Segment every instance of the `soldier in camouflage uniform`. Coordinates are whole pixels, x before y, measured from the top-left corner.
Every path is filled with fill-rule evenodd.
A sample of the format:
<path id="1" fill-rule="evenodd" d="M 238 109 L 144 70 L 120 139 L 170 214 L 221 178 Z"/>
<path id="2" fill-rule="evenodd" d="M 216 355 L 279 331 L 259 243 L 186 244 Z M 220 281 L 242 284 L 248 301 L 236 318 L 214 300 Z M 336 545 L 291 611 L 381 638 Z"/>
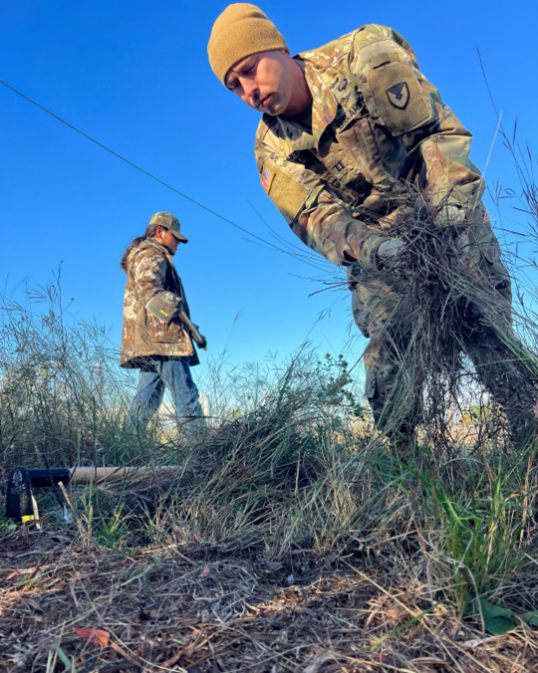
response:
<path id="1" fill-rule="evenodd" d="M 392 272 L 404 247 L 403 241 L 386 236 L 399 211 L 407 183 L 422 189 L 433 206 L 439 206 L 440 225 L 458 221 L 473 211 L 463 251 L 471 274 L 495 293 L 505 329 L 511 331 L 511 292 L 509 275 L 502 262 L 500 247 L 481 201 L 484 184 L 478 169 L 469 161 L 471 135 L 441 98 L 439 92 L 422 74 L 411 46 L 394 30 L 378 25 L 366 25 L 322 47 L 291 57 L 284 39 L 262 11 L 248 3 L 230 4 L 214 23 L 208 47 L 210 65 L 221 82 L 250 106 L 263 113 L 255 139 L 255 157 L 263 188 L 302 242 L 336 264 L 348 266 L 353 315 L 358 328 L 370 341 L 364 356 L 366 371 L 366 392 L 378 428 L 388 434 L 410 437 L 418 421 L 422 382 L 416 381 L 415 399 L 404 416 L 395 421 L 390 399 L 403 361 L 395 355 L 395 342 L 405 350 L 405 336 L 388 320 L 392 309 L 402 295 Z M 483 384 L 506 409 L 516 441 L 523 441 L 534 430 L 533 385 L 526 378 L 515 392 L 512 384 L 523 379 L 510 362 L 501 363 L 493 372 L 491 362 L 500 359 L 472 333 L 464 347 L 475 364 Z"/>
<path id="2" fill-rule="evenodd" d="M 197 388 L 191 377 L 190 367 L 200 363 L 188 329 L 178 316 L 182 313 L 191 319 L 183 284 L 171 259 L 180 243 L 187 243 L 188 239 L 181 233 L 179 220 L 169 213 L 160 212 L 153 215 L 143 236 L 135 238 L 122 257 L 121 266 L 128 276 L 125 289 L 123 329 L 120 356 L 120 366 L 126 368 L 136 368 L 140 370 L 138 387 L 129 412 L 129 421 L 146 426 L 158 409 L 163 398 L 165 387 L 169 389 L 178 415 L 188 436 L 199 435 L 205 426 Z M 202 347 L 207 347 L 207 341 L 202 337 Z"/>

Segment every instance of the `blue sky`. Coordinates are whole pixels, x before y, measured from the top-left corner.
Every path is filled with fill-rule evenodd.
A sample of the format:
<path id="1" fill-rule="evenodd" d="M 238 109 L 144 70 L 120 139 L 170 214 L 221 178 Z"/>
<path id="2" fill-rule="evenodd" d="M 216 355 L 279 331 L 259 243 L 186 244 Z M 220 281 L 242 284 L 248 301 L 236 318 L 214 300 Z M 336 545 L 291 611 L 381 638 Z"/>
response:
<path id="1" fill-rule="evenodd" d="M 359 356 L 366 342 L 356 337 L 351 342 L 349 296 L 346 291 L 313 293 L 323 287 L 319 280 L 335 277 L 328 266 L 321 272 L 289 256 L 252 244 L 241 232 L 127 166 L 0 85 L 0 223 L 1 227 L 0 282 L 9 293 L 26 276 L 31 284 L 46 284 L 62 259 L 65 296 L 74 297 L 71 313 L 76 319 L 93 319 L 110 328 L 111 339 L 119 345 L 125 277 L 118 264 L 125 246 L 143 231 L 152 213 L 167 209 L 178 216 L 191 243 L 181 247 L 175 260 L 186 287 L 193 317 L 207 335 L 213 355 L 227 347 L 230 361 L 263 360 L 269 351 L 283 356 L 297 348 L 307 335 L 320 349 L 346 353 L 349 360 Z M 214 77 L 207 62 L 206 46 L 212 24 L 225 2 L 142 2 L 138 0 L 59 0 L 12 2 L 3 1 L 0 31 L 0 78 L 168 183 L 268 241 L 271 235 L 251 206 L 289 243 L 298 243 L 261 188 L 253 157 L 253 140 L 259 116 L 226 91 Z M 424 74 L 439 88 L 445 100 L 475 136 L 472 158 L 481 169 L 485 166 L 497 124 L 480 69 L 476 48 L 481 51 L 498 108 L 502 109 L 505 128 L 511 129 L 517 117 L 519 139 L 538 153 L 538 53 L 536 49 L 537 3 L 523 0 L 507 6 L 506 2 L 408 2 L 360 3 L 354 1 L 298 3 L 278 0 L 259 3 L 285 36 L 293 53 L 316 47 L 369 22 L 392 26 L 412 44 Z M 487 170 L 486 179 L 518 189 L 509 154 L 497 140 Z M 502 214 L 508 227 L 523 231 L 525 218 L 506 203 Z M 318 321 L 319 314 L 330 309 L 329 315 Z"/>

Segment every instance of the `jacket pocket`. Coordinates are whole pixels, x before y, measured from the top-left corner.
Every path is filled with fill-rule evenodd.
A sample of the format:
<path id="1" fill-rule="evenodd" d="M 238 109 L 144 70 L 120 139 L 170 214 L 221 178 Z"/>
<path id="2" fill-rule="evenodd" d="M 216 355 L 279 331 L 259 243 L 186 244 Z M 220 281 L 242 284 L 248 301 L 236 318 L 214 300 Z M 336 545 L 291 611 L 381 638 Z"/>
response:
<path id="1" fill-rule="evenodd" d="M 148 341 L 158 343 L 166 343 L 170 344 L 175 343 L 184 342 L 186 338 L 182 325 L 174 321 L 167 323 L 162 321 L 150 314 L 146 312 L 145 328 L 146 336 Z"/>

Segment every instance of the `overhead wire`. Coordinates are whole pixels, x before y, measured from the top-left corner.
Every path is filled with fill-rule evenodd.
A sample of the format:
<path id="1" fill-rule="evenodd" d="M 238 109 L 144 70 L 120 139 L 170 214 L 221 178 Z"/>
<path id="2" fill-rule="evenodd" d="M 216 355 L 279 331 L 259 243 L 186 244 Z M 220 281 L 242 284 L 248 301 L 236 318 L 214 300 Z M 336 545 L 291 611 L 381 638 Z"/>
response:
<path id="1" fill-rule="evenodd" d="M 280 247 L 258 235 L 253 233 L 169 184 L 110 148 L 75 126 L 6 82 L 0 79 L 1 84 L 66 126 L 130 166 L 202 209 L 258 241 L 258 243 L 252 242 L 267 249 L 291 256 L 300 261 L 323 272 L 327 271 L 324 258 L 320 258 L 309 250 L 301 250 L 296 246 L 286 241 L 272 228 L 249 201 L 249 204 L 260 219 L 269 230 L 272 236 L 287 250 Z M 305 336 L 304 343 L 306 343 L 310 334 L 316 325 L 322 318 L 322 314 L 320 314 Z M 337 302 L 336 298 L 330 308 Z M 359 359 L 354 366 L 358 365 Z M 335 283 L 336 286 L 342 283 Z"/>
<path id="2" fill-rule="evenodd" d="M 258 243 L 252 242 L 267 249 L 294 257 L 302 262 L 323 272 L 327 271 L 325 260 L 309 250 L 301 250 L 296 246 L 285 241 L 266 221 L 249 201 L 249 205 L 279 243 L 287 249 L 280 247 L 258 235 L 253 233 L 181 191 L 166 182 L 102 143 L 53 112 L 6 82 L 0 79 L 1 84 L 69 128 L 135 169 L 202 209 L 258 241 Z M 305 343 L 317 323 L 322 317 L 321 313 L 308 331 L 304 341 Z M 336 298 L 330 308 L 337 302 Z M 354 366 L 358 364 L 360 357 Z M 336 286 L 342 283 L 335 283 Z"/>
<path id="3" fill-rule="evenodd" d="M 282 246 L 282 251 L 287 253 L 309 265 L 325 273 L 333 271 L 334 265 L 329 262 L 325 258 L 314 252 L 309 248 L 299 247 L 287 241 L 270 226 L 269 224 L 256 209 L 252 203 L 248 201 L 249 205 L 271 234 L 274 239 Z"/>
<path id="4" fill-rule="evenodd" d="M 118 153 L 75 126 L 23 93 L 4 81 L 0 79 L 1 84 L 34 105 L 74 131 L 78 133 L 98 146 L 129 165 L 192 203 L 251 237 L 256 239 L 275 251 L 295 257 L 298 257 L 293 253 L 283 249 L 255 234 L 226 217 L 177 189 L 168 183 Z"/>

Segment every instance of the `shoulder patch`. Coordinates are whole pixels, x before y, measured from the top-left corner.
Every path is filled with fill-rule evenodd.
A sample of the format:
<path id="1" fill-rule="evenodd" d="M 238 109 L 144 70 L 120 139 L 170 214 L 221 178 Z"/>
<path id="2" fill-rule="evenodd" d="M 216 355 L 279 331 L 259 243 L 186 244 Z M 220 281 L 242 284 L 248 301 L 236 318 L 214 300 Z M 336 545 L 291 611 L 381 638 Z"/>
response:
<path id="1" fill-rule="evenodd" d="M 403 62 L 394 62 L 366 72 L 361 78 L 363 90 L 374 109 L 381 123 L 387 126 L 395 136 L 410 132 L 432 121 L 435 113 L 425 91 L 418 80 L 417 74 L 411 66 Z"/>
<path id="2" fill-rule="evenodd" d="M 274 170 L 269 167 L 265 162 L 262 167 L 261 176 L 261 185 L 266 193 L 269 194 L 275 175 Z"/>
<path id="3" fill-rule="evenodd" d="M 389 87 L 386 91 L 387 96 L 390 103 L 393 107 L 404 110 L 407 106 L 410 96 L 408 84 L 404 81 Z"/>

